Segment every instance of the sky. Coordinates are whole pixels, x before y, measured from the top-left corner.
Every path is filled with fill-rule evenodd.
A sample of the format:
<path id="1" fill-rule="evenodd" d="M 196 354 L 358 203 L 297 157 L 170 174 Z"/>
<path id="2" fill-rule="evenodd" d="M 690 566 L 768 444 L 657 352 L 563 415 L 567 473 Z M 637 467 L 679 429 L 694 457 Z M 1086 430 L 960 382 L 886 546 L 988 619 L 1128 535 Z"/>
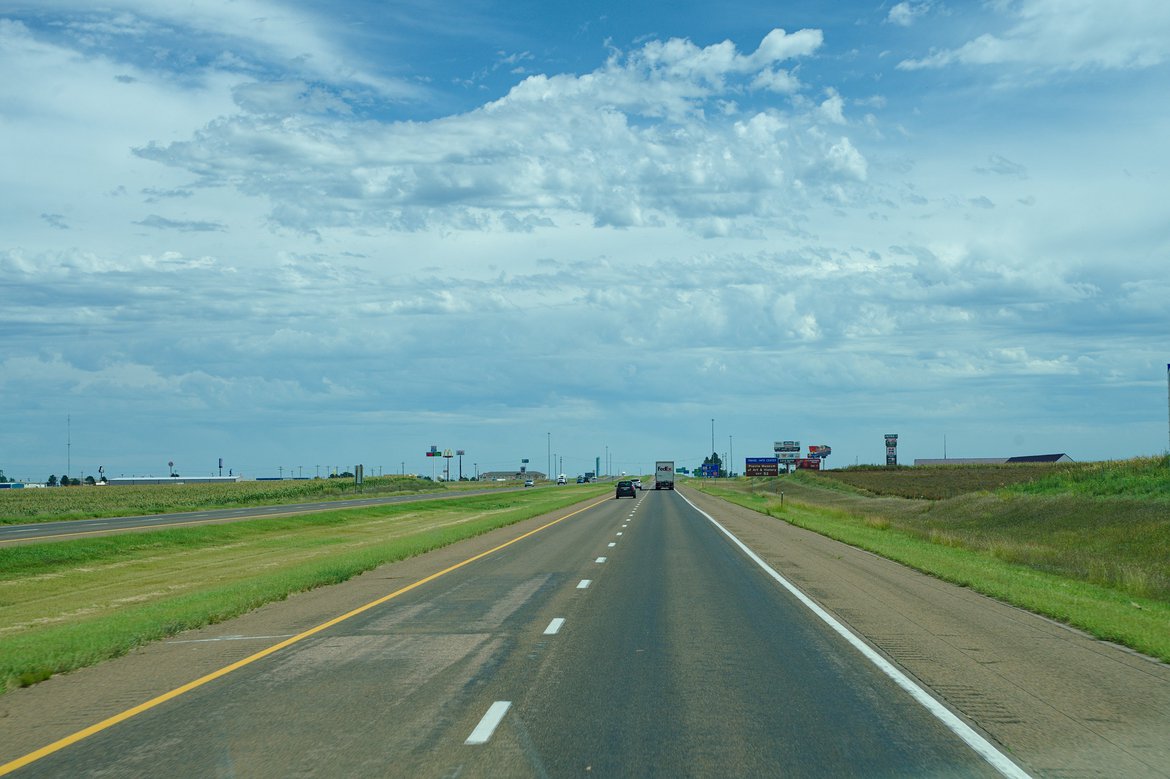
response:
<path id="1" fill-rule="evenodd" d="M 898 459 L 1067 453 L 1079 462 L 1161 454 L 1168 446 L 1167 366 L 1170 362 L 1170 5 L 1162 0 L 604 2 L 165 0 L 0 0 L 0 466 L 10 478 L 97 475 L 217 474 L 313 476 L 363 463 L 367 472 L 433 473 L 429 447 L 464 449 L 463 472 L 515 469 L 562 472 L 648 473 L 659 458 L 694 467 L 713 450 L 741 470 L 744 457 L 769 456 L 778 439 L 833 447 L 828 467 L 885 462 L 884 434 L 899 434 Z"/>

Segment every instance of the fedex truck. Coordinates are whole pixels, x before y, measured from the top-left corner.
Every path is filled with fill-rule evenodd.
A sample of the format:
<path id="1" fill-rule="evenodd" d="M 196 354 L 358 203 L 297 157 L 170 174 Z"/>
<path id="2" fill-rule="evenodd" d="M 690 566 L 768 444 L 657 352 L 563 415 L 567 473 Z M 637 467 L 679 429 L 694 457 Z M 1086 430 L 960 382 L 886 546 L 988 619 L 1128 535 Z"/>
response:
<path id="1" fill-rule="evenodd" d="M 656 461 L 655 490 L 665 489 L 674 489 L 675 481 L 675 469 L 673 461 Z"/>

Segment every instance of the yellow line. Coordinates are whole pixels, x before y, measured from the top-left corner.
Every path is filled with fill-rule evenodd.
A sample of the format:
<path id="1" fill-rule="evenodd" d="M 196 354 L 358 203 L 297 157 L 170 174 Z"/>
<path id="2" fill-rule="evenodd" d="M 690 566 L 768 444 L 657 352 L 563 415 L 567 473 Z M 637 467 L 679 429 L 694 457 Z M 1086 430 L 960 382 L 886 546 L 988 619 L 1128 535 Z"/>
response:
<path id="1" fill-rule="evenodd" d="M 63 738 L 37 750 L 0 766 L 1 777 L 182 695 L 340 623 L 454 571 L 514 544 L 561 522 L 607 501 L 601 500 L 543 525 L 495 547 L 466 559 L 393 592 L 352 610 L 240 660 L 219 669 Z"/>

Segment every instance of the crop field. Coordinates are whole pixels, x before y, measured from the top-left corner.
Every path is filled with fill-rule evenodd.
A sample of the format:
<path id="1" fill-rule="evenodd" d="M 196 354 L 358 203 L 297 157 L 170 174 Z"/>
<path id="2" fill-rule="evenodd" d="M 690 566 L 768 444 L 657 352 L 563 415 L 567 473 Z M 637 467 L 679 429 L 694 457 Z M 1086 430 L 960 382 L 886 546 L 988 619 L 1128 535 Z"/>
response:
<path id="1" fill-rule="evenodd" d="M 941 500 L 972 492 L 990 491 L 1060 475 L 1066 476 L 1090 470 L 1100 463 L 957 465 L 883 468 L 879 466 L 864 466 L 816 472 L 800 471 L 790 476 L 811 484 L 835 483 L 855 488 L 874 495 L 888 495 L 914 499 Z"/>
<path id="2" fill-rule="evenodd" d="M 141 515 L 233 507 L 248 507 L 310 501 L 339 500 L 364 496 L 384 496 L 450 490 L 445 485 L 409 476 L 366 477 L 359 493 L 351 478 L 269 481 L 243 481 L 231 483 L 106 486 L 78 486 L 35 489 L 0 490 L 0 524 L 16 524 L 73 519 Z"/>
<path id="3" fill-rule="evenodd" d="M 1170 661 L 1170 457 L 1067 466 L 944 466 L 907 469 L 848 469 L 697 486 L 732 501 L 866 549 L 1144 651 Z"/>
<path id="4" fill-rule="evenodd" d="M 336 510 L 320 513 L 0 548 L 0 693 L 122 654 L 139 645 L 186 630 L 220 622 L 291 594 L 343 581 L 390 561 L 400 560 L 610 492 L 610 485 L 590 485 L 574 488 L 538 489 Z"/>

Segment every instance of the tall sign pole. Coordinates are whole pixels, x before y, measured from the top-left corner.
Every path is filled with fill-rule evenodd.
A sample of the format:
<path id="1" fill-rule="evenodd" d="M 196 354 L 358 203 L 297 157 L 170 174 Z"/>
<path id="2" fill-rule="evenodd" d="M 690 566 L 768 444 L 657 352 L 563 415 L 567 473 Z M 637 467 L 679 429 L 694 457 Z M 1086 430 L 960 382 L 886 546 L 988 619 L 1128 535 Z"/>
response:
<path id="1" fill-rule="evenodd" d="M 885 434 L 886 456 L 886 463 L 887 467 L 893 466 L 897 466 L 897 452 L 898 434 Z"/>

